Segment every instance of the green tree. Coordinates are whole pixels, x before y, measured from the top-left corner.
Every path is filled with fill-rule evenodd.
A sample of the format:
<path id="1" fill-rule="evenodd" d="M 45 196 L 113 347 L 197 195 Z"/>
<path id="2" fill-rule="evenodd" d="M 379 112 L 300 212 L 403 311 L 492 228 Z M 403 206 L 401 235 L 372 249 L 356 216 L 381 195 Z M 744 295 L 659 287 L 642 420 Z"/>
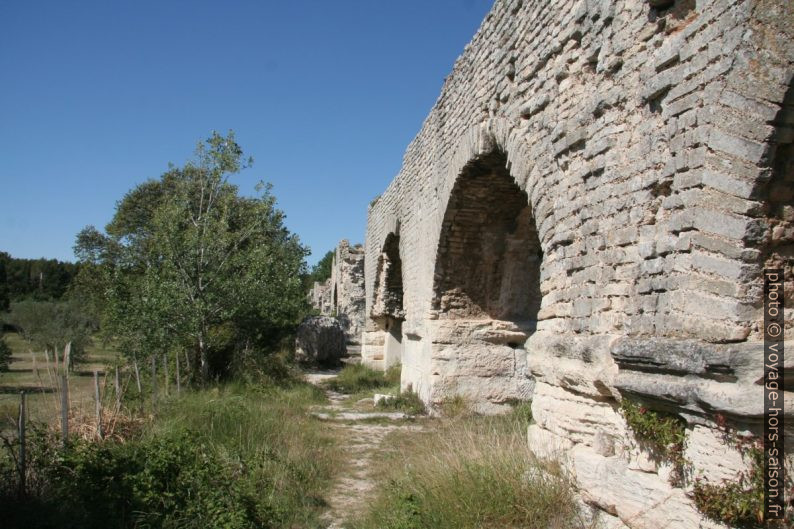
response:
<path id="1" fill-rule="evenodd" d="M 6 253 L 0 251 L 0 312 L 8 310 L 10 302 L 8 289 L 7 276 L 7 272 L 6 270 L 8 261 L 10 260 L 10 256 Z"/>
<path id="2" fill-rule="evenodd" d="M 67 343 L 71 343 L 71 350 L 70 357 L 72 366 L 84 359 L 86 348 L 91 343 L 91 335 L 95 328 L 93 320 L 81 310 L 79 303 L 74 300 L 58 301 L 39 301 L 28 300 L 12 303 L 7 322 L 18 330 L 24 339 L 36 346 L 49 351 L 63 351 Z"/>
<path id="3" fill-rule="evenodd" d="M 24 259 L 14 258 L 4 252 L 0 252 L 0 310 L 7 309 L 8 302 L 26 299 L 47 300 L 54 300 L 61 299 L 66 293 L 72 280 L 78 271 L 77 265 L 73 263 L 63 262 L 52 259 Z"/>
<path id="4" fill-rule="evenodd" d="M 323 282 L 330 278 L 332 273 L 332 268 L 334 256 L 335 254 L 333 250 L 329 250 L 312 268 L 310 276 L 312 284 L 314 281 Z"/>
<path id="5" fill-rule="evenodd" d="M 4 372 L 9 370 L 10 364 L 12 357 L 12 352 L 10 347 L 5 340 L 3 336 L 2 330 L 0 328 L 0 372 Z"/>
<path id="6" fill-rule="evenodd" d="M 194 159 L 181 168 L 172 168 L 158 180 L 146 182 L 129 192 L 117 206 L 116 213 L 104 234 L 90 226 L 78 234 L 75 252 L 80 262 L 100 267 L 99 279 L 92 279 L 90 290 L 104 293 L 103 322 L 119 341 L 125 354 L 148 354 L 176 347 L 188 350 L 194 369 L 203 381 L 226 370 L 237 354 L 255 349 L 262 351 L 295 325 L 305 306 L 300 278 L 305 268 L 304 259 L 307 251 L 283 225 L 284 215 L 277 207 L 269 185 L 260 184 L 254 197 L 243 197 L 227 179 L 250 165 L 231 132 L 226 137 L 215 133 L 205 142 L 199 143 Z"/>

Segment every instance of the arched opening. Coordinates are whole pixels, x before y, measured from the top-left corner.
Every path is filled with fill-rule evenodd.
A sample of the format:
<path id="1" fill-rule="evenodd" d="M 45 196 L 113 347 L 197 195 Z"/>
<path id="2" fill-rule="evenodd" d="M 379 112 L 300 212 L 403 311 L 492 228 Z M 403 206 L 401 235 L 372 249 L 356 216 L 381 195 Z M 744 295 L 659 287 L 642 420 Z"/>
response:
<path id="1" fill-rule="evenodd" d="M 514 322 L 527 332 L 535 330 L 540 302 L 540 268 L 542 252 L 527 194 L 518 187 L 507 170 L 505 156 L 501 153 L 491 153 L 467 164 L 452 191 L 443 222 L 436 268 L 435 307 L 443 317 L 452 318 L 508 320 Z"/>
<path id="2" fill-rule="evenodd" d="M 385 368 L 401 361 L 402 357 L 402 323 L 405 317 L 403 305 L 403 294 L 402 263 L 399 250 L 400 236 L 391 232 L 386 238 L 383 249 L 378 259 L 375 297 L 371 313 L 371 317 L 385 334 L 382 359 Z"/>
<path id="3" fill-rule="evenodd" d="M 794 260 L 794 159 L 792 155 L 794 151 L 794 87 L 790 83 L 781 108 L 773 121 L 775 132 L 773 137 L 774 149 L 770 153 L 769 166 L 771 170 L 771 178 L 762 191 L 765 218 L 768 230 L 760 247 L 761 253 L 760 258 L 764 269 L 783 269 L 784 299 L 784 307 L 794 306 Z M 791 314 L 788 310 L 784 328 L 791 329 L 794 324 Z M 787 389 L 791 389 L 794 384 L 787 382 Z"/>
<path id="4" fill-rule="evenodd" d="M 438 390 L 431 400 L 439 401 L 453 394 L 461 394 L 470 399 L 483 412 L 496 411 L 512 401 L 529 399 L 535 384 L 528 376 L 526 341 L 536 329 L 541 300 L 540 272 L 543 256 L 532 210 L 526 193 L 520 189 L 507 168 L 506 156 L 499 151 L 473 159 L 464 167 L 451 192 L 441 229 L 435 270 L 433 307 L 438 319 L 433 341 L 435 384 Z"/>

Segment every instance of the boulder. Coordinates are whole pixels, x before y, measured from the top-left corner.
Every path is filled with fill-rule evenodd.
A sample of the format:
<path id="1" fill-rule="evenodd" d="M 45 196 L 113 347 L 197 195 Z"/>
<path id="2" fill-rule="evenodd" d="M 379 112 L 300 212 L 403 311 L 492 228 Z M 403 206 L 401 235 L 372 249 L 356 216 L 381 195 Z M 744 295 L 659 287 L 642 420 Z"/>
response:
<path id="1" fill-rule="evenodd" d="M 298 327 L 296 342 L 296 360 L 304 364 L 330 367 L 338 365 L 342 357 L 346 356 L 346 340 L 344 331 L 340 323 L 336 318 L 325 316 L 307 317 Z"/>

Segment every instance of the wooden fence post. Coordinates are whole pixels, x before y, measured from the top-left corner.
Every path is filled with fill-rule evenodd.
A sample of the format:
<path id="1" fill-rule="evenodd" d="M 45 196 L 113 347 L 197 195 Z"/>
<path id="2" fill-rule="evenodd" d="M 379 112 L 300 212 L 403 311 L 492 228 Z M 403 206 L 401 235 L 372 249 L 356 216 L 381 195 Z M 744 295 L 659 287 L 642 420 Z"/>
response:
<path id="1" fill-rule="evenodd" d="M 63 358 L 63 362 L 64 372 L 68 373 L 70 370 L 72 362 L 71 359 L 71 342 L 68 342 L 64 349 Z"/>
<path id="2" fill-rule="evenodd" d="M 99 384 L 98 371 L 93 371 L 94 379 L 95 398 L 96 406 L 97 433 L 99 439 L 103 439 L 102 422 L 102 410 L 101 405 Z"/>
<path id="3" fill-rule="evenodd" d="M 163 354 L 162 358 L 164 373 L 164 393 L 167 397 L 169 394 L 169 375 L 167 359 L 167 354 Z"/>
<path id="4" fill-rule="evenodd" d="M 121 403 L 120 382 L 119 368 L 117 365 L 115 368 L 114 387 L 115 387 L 116 407 L 117 411 L 120 410 Z"/>
<path id="5" fill-rule="evenodd" d="M 151 357 L 151 370 L 152 392 L 152 405 L 156 404 L 157 396 L 157 389 L 156 366 L 156 356 L 153 354 Z"/>
<path id="6" fill-rule="evenodd" d="M 57 387 L 58 381 L 53 376 L 51 369 L 51 362 L 49 352 L 45 349 L 44 353 L 45 357 L 45 365 L 47 372 L 48 379 L 49 379 L 52 386 Z"/>
<path id="7" fill-rule="evenodd" d="M 68 422 L 69 406 L 68 383 L 68 379 L 66 374 L 61 374 L 61 416 L 62 438 L 62 443 L 65 448 L 68 439 L 69 427 Z"/>
<path id="8" fill-rule="evenodd" d="M 19 496 L 24 497 L 26 493 L 26 433 L 25 429 L 26 425 L 26 395 L 23 390 L 20 394 L 19 416 L 18 425 L 18 433 L 20 445 L 19 452 Z"/>
<path id="9" fill-rule="evenodd" d="M 179 395 L 181 390 L 180 383 L 180 366 L 179 355 L 178 350 L 175 355 L 176 379 L 176 387 L 177 395 Z"/>

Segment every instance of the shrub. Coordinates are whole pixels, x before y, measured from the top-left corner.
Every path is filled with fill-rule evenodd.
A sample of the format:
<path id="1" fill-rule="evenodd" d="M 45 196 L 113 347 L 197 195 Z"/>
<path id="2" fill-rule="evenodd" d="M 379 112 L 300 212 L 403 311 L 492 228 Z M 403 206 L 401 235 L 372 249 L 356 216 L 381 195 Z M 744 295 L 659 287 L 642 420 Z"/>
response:
<path id="1" fill-rule="evenodd" d="M 322 502 L 321 498 L 332 477 L 336 459 L 332 438 L 305 411 L 306 406 L 319 400 L 315 389 L 297 384 L 290 388 L 254 388 L 237 384 L 194 393 L 163 403 L 156 420 L 137 436 L 124 442 L 93 442 L 76 440 L 63 450 L 51 434 L 31 436 L 28 500 L 19 505 L 11 501 L 14 486 L 4 490 L 0 499 L 0 516 L 9 527 L 119 527 L 185 528 L 212 527 L 237 528 L 260 527 L 277 528 L 317 526 Z M 7 461 L 0 468 L 4 478 L 14 474 Z"/>
<path id="2" fill-rule="evenodd" d="M 534 459 L 525 442 L 525 423 L 511 415 L 498 417 L 474 417 L 442 423 L 438 430 L 422 435 L 393 434 L 388 443 L 398 449 L 381 463 L 379 494 L 363 517 L 352 524 L 355 529 L 491 529 L 515 527 L 569 529 L 583 525 L 571 484 L 558 468 L 544 465 Z"/>
<path id="3" fill-rule="evenodd" d="M 761 529 L 764 525 L 763 515 L 764 503 L 763 460 L 764 456 L 763 448 L 755 445 L 742 454 L 751 461 L 750 471 L 741 473 L 736 481 L 724 481 L 719 484 L 713 484 L 701 479 L 696 479 L 693 488 L 693 497 L 696 507 L 704 514 L 711 519 L 722 522 L 732 527 L 753 528 Z"/>

